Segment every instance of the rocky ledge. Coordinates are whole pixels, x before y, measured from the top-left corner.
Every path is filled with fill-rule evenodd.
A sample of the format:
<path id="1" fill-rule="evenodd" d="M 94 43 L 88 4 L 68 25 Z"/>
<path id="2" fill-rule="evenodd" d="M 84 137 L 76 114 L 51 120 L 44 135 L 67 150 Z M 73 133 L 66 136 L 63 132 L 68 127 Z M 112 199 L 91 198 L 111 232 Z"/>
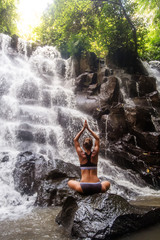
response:
<path id="1" fill-rule="evenodd" d="M 69 232 L 72 236 L 84 239 L 86 238 L 95 239 L 108 239 L 125 234 L 126 233 L 135 231 L 139 229 L 150 225 L 160 220 L 160 208 L 143 208 L 131 206 L 125 199 L 117 195 L 109 194 L 94 194 L 96 195 L 85 197 L 78 197 L 78 199 L 74 198 L 76 197 L 69 196 L 64 203 L 62 210 L 57 217 L 56 220 L 58 223 L 63 225 Z"/>
<path id="2" fill-rule="evenodd" d="M 69 189 L 67 183 L 69 179 L 80 179 L 80 171 L 79 167 L 72 164 L 64 162 L 58 159 L 46 161 L 44 156 L 32 153 L 33 152 L 24 152 L 17 155 L 17 160 L 13 174 L 15 186 L 16 190 L 23 194 L 31 195 L 37 192 L 37 198 L 34 205 L 43 206 L 62 206 L 62 209 L 56 219 L 57 223 L 62 225 L 69 233 L 73 237 L 79 238 L 102 239 L 107 239 L 125 234 L 148 226 L 160 221 L 160 208 L 154 207 L 141 207 L 130 205 L 125 199 L 118 195 L 105 193 L 106 194 L 97 194 L 90 196 L 83 196 Z M 112 183 L 112 186 L 117 183 Z"/>

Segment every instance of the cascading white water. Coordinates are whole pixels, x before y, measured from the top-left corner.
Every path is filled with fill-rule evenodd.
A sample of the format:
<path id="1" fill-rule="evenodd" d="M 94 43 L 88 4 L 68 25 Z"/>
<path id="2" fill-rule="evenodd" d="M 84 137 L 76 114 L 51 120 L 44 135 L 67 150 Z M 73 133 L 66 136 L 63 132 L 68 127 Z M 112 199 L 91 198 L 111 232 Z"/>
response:
<path id="1" fill-rule="evenodd" d="M 17 154 L 21 151 L 31 151 L 43 154 L 47 160 L 49 158 L 58 158 L 79 165 L 77 155 L 73 147 L 73 138 L 81 128 L 85 119 L 87 119 L 92 129 L 98 131 L 95 120 L 90 116 L 83 113 L 76 109 L 76 105 L 74 93 L 74 71 L 72 61 L 62 59 L 59 52 L 53 47 L 38 47 L 29 59 L 26 54 L 22 56 L 22 52 L 26 53 L 26 43 L 25 41 L 23 51 L 23 41 L 20 40 L 18 49 L 21 49 L 19 54 L 10 47 L 11 39 L 7 36 L 0 34 L 0 114 L 0 122 L 1 126 L 0 131 L 0 219 L 8 217 L 15 216 L 15 214 L 28 211 L 28 207 L 33 205 L 35 197 L 22 196 L 14 190 L 14 185 L 12 176 Z M 160 194 L 158 191 L 152 190 L 148 187 L 144 187 L 143 180 L 140 185 L 131 170 L 123 170 L 114 165 L 108 160 L 100 159 L 99 166 L 99 176 L 106 176 L 109 180 L 116 181 L 120 186 L 127 187 L 130 185 L 132 191 L 137 195 L 143 194 L 145 195 Z M 110 192 L 120 194 L 125 196 L 123 189 L 112 186 Z"/>
<path id="2" fill-rule="evenodd" d="M 160 93 L 160 62 L 158 61 L 150 61 L 149 63 L 147 62 L 142 62 L 148 73 L 151 77 L 155 77 L 157 81 L 157 89 Z"/>
<path id="3" fill-rule="evenodd" d="M 91 125 L 95 129 L 95 123 L 92 118 L 76 110 L 73 89 L 73 68 L 71 60 L 63 60 L 57 50 L 53 47 L 37 48 L 33 55 L 28 59 L 26 51 L 26 43 L 20 39 L 18 45 L 18 53 L 11 48 L 11 38 L 0 33 L 0 114 L 0 122 L 1 126 L 0 131 L 0 219 L 10 216 L 15 216 L 16 213 L 21 214 L 22 211 L 25 212 L 27 208 L 33 204 L 35 200 L 35 196 L 32 197 L 22 196 L 14 190 L 14 184 L 12 175 L 17 155 L 20 151 L 31 151 L 43 154 L 46 159 L 51 158 L 58 158 L 75 163 L 76 155 L 65 143 L 65 134 L 63 125 L 60 121 L 61 115 L 67 122 L 67 128 L 70 132 L 70 138 L 67 143 L 72 145 L 72 137 L 75 133 L 77 125 L 81 126 L 87 117 Z"/>

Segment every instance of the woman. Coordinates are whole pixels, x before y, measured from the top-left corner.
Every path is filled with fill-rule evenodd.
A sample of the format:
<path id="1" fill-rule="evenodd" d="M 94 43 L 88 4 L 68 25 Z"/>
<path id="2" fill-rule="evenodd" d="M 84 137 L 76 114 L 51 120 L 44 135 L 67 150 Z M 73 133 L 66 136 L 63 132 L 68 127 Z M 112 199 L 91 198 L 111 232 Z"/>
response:
<path id="1" fill-rule="evenodd" d="M 80 193 L 88 195 L 96 193 L 105 192 L 110 188 L 110 183 L 107 181 L 100 182 L 99 178 L 97 176 L 97 165 L 98 161 L 99 145 L 99 137 L 89 128 L 86 119 L 84 125 L 82 129 L 77 135 L 74 139 L 74 143 L 77 153 L 79 157 L 81 172 L 81 181 L 79 182 L 74 180 L 70 180 L 68 183 L 69 187 L 74 190 Z M 95 139 L 95 144 L 93 148 L 93 151 L 91 151 L 93 143 L 91 138 L 85 138 L 83 142 L 83 146 L 84 152 L 80 146 L 79 141 L 78 141 L 85 129 L 87 129 Z"/>

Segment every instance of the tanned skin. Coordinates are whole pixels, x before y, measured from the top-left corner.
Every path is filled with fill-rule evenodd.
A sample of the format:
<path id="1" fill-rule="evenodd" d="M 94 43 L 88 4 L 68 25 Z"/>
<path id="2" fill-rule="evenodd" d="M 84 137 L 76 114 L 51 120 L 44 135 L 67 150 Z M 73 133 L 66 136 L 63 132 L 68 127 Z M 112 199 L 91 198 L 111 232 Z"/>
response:
<path id="1" fill-rule="evenodd" d="M 84 152 L 82 149 L 79 142 L 79 139 L 83 132 L 86 130 L 91 133 L 91 134 L 95 140 L 95 143 L 92 152 L 91 157 L 91 162 L 95 164 L 99 163 L 98 162 L 99 146 L 100 139 L 99 141 L 99 136 L 97 136 L 95 132 L 94 132 L 90 129 L 86 120 L 85 121 L 83 127 L 79 133 L 78 133 L 74 139 L 74 143 L 79 159 L 80 164 L 84 164 L 87 163 L 87 159 L 85 153 L 85 152 L 89 155 L 91 152 L 91 150 L 92 146 L 90 149 L 86 149 L 84 145 L 83 146 Z M 78 181 L 72 180 L 68 181 L 68 184 L 70 188 L 80 193 L 83 193 L 80 183 L 81 182 L 95 183 L 100 181 L 98 177 L 97 176 L 97 169 L 85 169 L 81 170 L 81 179 L 79 183 Z M 103 181 L 102 183 L 101 181 L 102 190 L 100 191 L 105 192 L 110 188 L 110 183 L 107 181 Z"/>

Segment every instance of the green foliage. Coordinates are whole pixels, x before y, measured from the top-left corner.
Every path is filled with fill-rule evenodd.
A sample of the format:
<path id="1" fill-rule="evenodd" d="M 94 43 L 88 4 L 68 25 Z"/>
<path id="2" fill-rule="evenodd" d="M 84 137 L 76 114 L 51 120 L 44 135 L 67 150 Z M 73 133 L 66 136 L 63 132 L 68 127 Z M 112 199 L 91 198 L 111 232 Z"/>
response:
<path id="1" fill-rule="evenodd" d="M 90 34 L 94 25 L 94 17 L 92 17 L 92 8 L 89 0 L 83 1 L 85 0 L 55 0 L 53 4 L 51 4 L 44 14 L 42 19 L 42 23 L 39 28 L 34 29 L 40 39 L 44 44 L 52 44 L 57 46 L 61 51 L 63 53 L 71 55 L 76 55 L 81 53 L 85 49 L 90 47 L 89 40 Z"/>
<path id="2" fill-rule="evenodd" d="M 138 1 L 137 1 L 139 5 L 139 10 L 138 8 L 137 13 L 142 15 L 146 24 L 147 28 L 147 33 L 144 39 L 143 47 L 143 51 L 140 54 L 141 57 L 148 60 L 160 60 L 160 1 L 154 0 L 146 1 L 148 0 L 140 0 Z"/>
<path id="3" fill-rule="evenodd" d="M 16 7 L 17 0 L 0 0 L 0 32 L 3 33 L 11 35 L 16 34 L 17 30 L 16 21 L 17 18 Z"/>
<path id="4" fill-rule="evenodd" d="M 44 44 L 56 45 L 59 50 L 66 56 L 73 55 L 79 55 L 87 51 L 95 52 L 100 58 L 108 53 L 113 53 L 120 48 L 124 48 L 133 51 L 136 49 L 136 45 L 137 43 L 139 52 L 143 52 L 144 38 L 146 31 L 142 20 L 136 14 L 137 4 L 131 0 L 98 1 L 94 0 L 54 0 L 53 2 L 46 11 L 43 16 L 41 25 L 35 29 L 38 39 Z M 136 33 L 136 39 L 134 38 Z"/>

